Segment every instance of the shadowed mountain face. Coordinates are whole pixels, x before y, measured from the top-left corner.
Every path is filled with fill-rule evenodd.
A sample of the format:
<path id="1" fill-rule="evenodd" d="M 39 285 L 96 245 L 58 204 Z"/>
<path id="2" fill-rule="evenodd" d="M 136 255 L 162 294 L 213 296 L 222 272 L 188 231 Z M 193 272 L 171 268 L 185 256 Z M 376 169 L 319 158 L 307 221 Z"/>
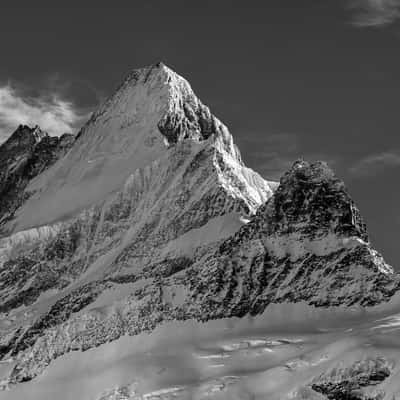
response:
<path id="1" fill-rule="evenodd" d="M 60 158 L 63 157 L 72 146 L 74 141 L 74 136 L 70 134 L 65 134 L 60 137 L 50 137 L 38 127 L 32 128 L 26 126 L 20 125 L 14 133 L 0 147 L 0 233 L 3 225 L 13 217 L 16 210 L 31 196 L 32 192 L 25 190 L 30 181 L 43 172 L 52 165 Z"/>
<path id="2" fill-rule="evenodd" d="M 310 312 L 318 310 L 338 310 L 346 316 L 392 306 L 400 279 L 371 246 L 363 219 L 342 183 L 324 163 L 295 162 L 279 183 L 267 181 L 245 166 L 228 130 L 195 95 L 185 80 L 161 63 L 131 73 L 116 92 L 91 118 L 75 139 L 68 136 L 52 138 L 22 126 L 1 148 L 1 160 L 8 172 L 2 176 L 5 209 L 12 210 L 2 221 L 6 233 L 0 241 L 0 357 L 8 366 L 3 372 L 2 387 L 17 390 L 22 382 L 30 381 L 63 360 L 72 352 L 101 348 L 124 337 L 132 337 L 158 329 L 165 324 L 179 324 L 185 321 L 210 321 L 269 315 L 270 310 L 285 306 L 302 307 Z M 325 380 L 303 389 L 328 398 L 343 389 L 329 386 Z M 278 312 L 281 320 L 291 321 L 291 316 Z M 342 390 L 353 393 L 356 383 Z M 104 399 L 118 399 L 110 392 Z M 384 381 L 392 372 L 385 369 Z M 370 382 L 364 382 L 358 386 L 369 386 Z M 129 389 L 121 385 L 121 393 Z M 137 398 L 130 394 L 122 398 Z"/>

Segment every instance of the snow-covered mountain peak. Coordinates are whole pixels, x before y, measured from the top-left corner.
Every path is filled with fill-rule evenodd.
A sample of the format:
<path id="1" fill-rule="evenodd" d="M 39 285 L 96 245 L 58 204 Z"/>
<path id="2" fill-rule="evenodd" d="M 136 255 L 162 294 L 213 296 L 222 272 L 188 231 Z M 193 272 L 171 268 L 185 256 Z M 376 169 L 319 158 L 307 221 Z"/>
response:
<path id="1" fill-rule="evenodd" d="M 138 118 L 142 114 L 157 114 L 153 116 L 160 118 L 157 124 L 159 131 L 164 137 L 167 145 L 174 144 L 183 139 L 189 139 L 203 140 L 208 138 L 213 134 L 227 131 L 226 127 L 212 115 L 210 111 L 196 96 L 187 80 L 186 80 L 162 63 L 158 63 L 150 66 L 132 71 L 123 82 L 117 90 L 102 106 L 93 116 L 88 125 L 105 118 L 114 118 L 123 112 L 126 120 L 134 117 Z M 84 128 L 82 134 L 88 129 Z M 140 103 L 140 109 L 136 105 Z"/>
<path id="2" fill-rule="evenodd" d="M 59 388 L 49 397 L 29 389 L 43 386 L 45 375 L 59 385 L 60 379 L 51 372 L 72 362 L 74 371 L 82 365 L 82 360 L 98 351 L 106 358 L 113 352 L 106 349 L 119 343 L 146 343 L 144 332 L 173 332 L 198 321 L 204 322 L 203 328 L 226 321 L 228 325 L 246 316 L 243 326 L 262 320 L 270 327 L 275 323 L 289 325 L 307 316 L 340 313 L 347 319 L 371 307 L 389 310 L 399 299 L 400 278 L 369 243 L 365 225 L 343 182 L 335 176 L 326 163 L 297 161 L 281 179 L 278 187 L 244 165 L 228 130 L 195 95 L 188 82 L 161 63 L 130 72 L 119 88 L 93 115 L 77 137 L 40 138 L 40 130 L 25 128 L 17 134 L 28 143 L 13 150 L 0 145 L 0 182 L 0 220 L 0 228 L 5 227 L 0 242 L 0 389 L 12 389 L 3 398 L 26 398 L 19 390 L 30 392 L 28 398 L 53 399 Z M 136 390 L 162 389 L 165 375 L 159 363 L 164 356 L 154 358 L 160 388 L 139 386 L 154 378 L 148 367 L 150 351 L 136 345 L 135 350 L 123 348 L 123 359 L 134 359 L 145 367 L 142 375 L 124 364 L 125 377 L 114 373 L 114 362 L 94 361 L 87 370 L 97 379 L 88 396 L 68 394 L 69 398 L 119 399 L 119 388 L 113 395 L 109 389 L 116 385 Z M 278 347 L 287 347 L 288 340 L 259 339 L 237 347 L 215 340 L 219 355 L 203 353 L 211 345 L 195 347 L 196 365 L 216 358 L 219 377 L 233 379 L 242 368 L 243 356 L 257 350 L 256 358 L 263 357 L 258 348 L 268 343 L 268 364 Z M 177 398 L 206 398 L 223 398 L 213 391 L 197 391 L 210 383 L 208 375 L 195 375 Z M 366 363 L 358 372 L 384 372 L 384 378 L 391 374 L 389 362 Z M 322 375 L 310 386 L 315 393 L 329 393 L 330 375 Z M 160 390 L 140 398 L 170 398 L 169 391 Z M 290 375 L 296 366 L 304 363 L 292 358 L 284 368 Z M 221 360 L 232 362 L 236 349 L 239 353 L 234 368 L 226 369 Z M 333 377 L 344 380 L 353 370 L 344 369 Z M 105 383 L 99 370 L 110 371 L 112 379 Z M 174 357 L 171 364 L 189 365 Z M 130 391 L 124 398 L 139 398 Z M 74 373 L 73 386 L 81 382 Z M 254 398 L 241 395 L 228 398 Z M 212 369 L 204 364 L 208 374 Z"/>
<path id="3" fill-rule="evenodd" d="M 137 171 L 147 168 L 151 169 L 153 164 L 166 160 L 173 147 L 180 147 L 183 142 L 193 142 L 191 155 L 205 147 L 210 147 L 219 181 L 226 190 L 240 196 L 239 190 L 229 183 L 232 179 L 228 177 L 227 170 L 240 177 L 245 192 L 249 194 L 251 212 L 271 195 L 272 191 L 268 184 L 258 175 L 244 166 L 239 153 L 228 130 L 197 97 L 186 80 L 161 63 L 150 66 L 132 71 L 115 92 L 92 116 L 79 133 L 71 150 L 53 166 L 31 182 L 27 190 L 34 195 L 19 209 L 12 227 L 7 227 L 14 232 L 71 217 L 81 210 L 104 201 L 113 193 L 120 190 L 129 177 Z M 193 171 L 193 180 L 197 176 Z"/>

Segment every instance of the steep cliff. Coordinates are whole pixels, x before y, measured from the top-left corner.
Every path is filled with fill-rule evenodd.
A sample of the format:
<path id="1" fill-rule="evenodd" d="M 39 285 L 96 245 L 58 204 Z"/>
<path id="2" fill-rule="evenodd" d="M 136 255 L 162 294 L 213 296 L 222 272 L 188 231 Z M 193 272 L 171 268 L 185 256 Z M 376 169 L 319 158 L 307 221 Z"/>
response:
<path id="1" fill-rule="evenodd" d="M 245 166 L 228 130 L 196 96 L 187 82 L 162 63 L 131 72 L 116 92 L 92 117 L 73 141 L 67 137 L 38 139 L 27 127 L 29 135 L 13 147 L 11 138 L 2 154 L 9 171 L 3 180 L 12 175 L 7 191 L 24 197 L 3 222 L 8 231 L 0 241 L 0 357 L 9 367 L 3 377 L 3 389 L 36 378 L 56 359 L 62 359 L 72 352 L 90 350 L 125 337 L 153 331 L 167 323 L 221 320 L 266 315 L 273 305 L 303 306 L 310 310 L 363 310 L 387 304 L 399 290 L 400 278 L 372 247 L 361 215 L 342 182 L 325 163 L 295 162 L 279 183 L 267 181 Z M 328 393 L 324 387 L 314 393 Z"/>
<path id="2" fill-rule="evenodd" d="M 38 127 L 31 128 L 21 124 L 17 129 L 0 147 L 0 234 L 4 225 L 13 218 L 16 211 L 32 194 L 32 192 L 25 190 L 29 183 L 67 153 L 74 141 L 74 136 L 70 134 L 65 134 L 60 137 L 50 137 Z"/>

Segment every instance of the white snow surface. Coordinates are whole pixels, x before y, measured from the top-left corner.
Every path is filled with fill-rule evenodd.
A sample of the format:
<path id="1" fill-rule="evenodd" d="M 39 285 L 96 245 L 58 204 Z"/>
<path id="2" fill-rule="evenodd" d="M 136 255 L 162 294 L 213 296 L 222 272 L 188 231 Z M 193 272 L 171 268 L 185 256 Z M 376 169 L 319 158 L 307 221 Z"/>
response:
<path id="1" fill-rule="evenodd" d="M 84 352 L 73 352 L 59 358 L 35 381 L 23 383 L 9 391 L 0 392 L 0 400 L 17 400 L 21 399 L 42 400 L 48 399 L 69 400 L 128 399 L 180 399 L 269 399 L 274 400 L 315 398 L 301 396 L 313 379 L 329 368 L 342 367 L 370 357 L 383 356 L 395 364 L 392 377 L 377 387 L 385 391 L 384 399 L 392 400 L 400 393 L 399 368 L 397 364 L 400 355 L 398 318 L 400 302 L 398 298 L 389 305 L 369 310 L 345 309 L 318 310 L 301 304 L 291 305 L 275 305 L 257 318 L 229 319 L 200 323 L 191 321 L 167 323 L 157 328 L 154 332 L 133 337 L 126 336 L 115 341 Z M 0 370 L 4 371 L 12 367 L 12 363 L 2 363 Z M 383 319 L 377 317 L 383 313 L 389 315 Z"/>
<path id="2" fill-rule="evenodd" d="M 112 97 L 105 102 L 82 129 L 82 133 L 68 154 L 51 168 L 32 182 L 26 190 L 38 192 L 19 211 L 12 227 L 14 232 L 68 218 L 85 208 L 105 200 L 112 193 L 120 189 L 132 173 L 149 165 L 168 151 L 166 141 L 156 126 L 165 114 L 172 112 L 181 106 L 183 97 L 193 93 L 188 82 L 164 65 L 142 69 L 130 74 Z M 257 174 L 245 167 L 239 159 L 240 157 L 226 128 L 217 120 L 222 129 L 226 134 L 223 145 L 220 137 L 215 144 L 217 149 L 224 147 L 226 162 L 249 181 L 249 191 L 259 204 L 266 200 L 265 192 L 271 193 L 275 183 L 270 186 Z"/>
<path id="3" fill-rule="evenodd" d="M 31 305 L 20 305 L 6 314 L 0 322 L 1 341 L 21 326 L 27 326 L 46 314 L 56 302 L 83 286 L 117 274 L 130 277 L 161 261 L 181 259 L 193 261 L 199 272 L 195 279 L 218 272 L 217 260 L 211 257 L 222 241 L 235 235 L 273 194 L 278 183 L 267 181 L 243 164 L 228 129 L 218 119 L 219 132 L 203 140 L 185 139 L 171 146 L 157 127 L 160 120 L 181 107 L 186 95 L 195 96 L 185 80 L 162 64 L 131 73 L 117 91 L 90 119 L 69 153 L 31 183 L 28 190 L 35 193 L 21 208 L 9 228 L 13 234 L 0 240 L 0 264 L 32 248 L 43 249 L 76 222 L 86 233 L 69 262 L 77 265 L 84 260 L 82 272 L 72 277 L 67 287 L 46 289 Z M 370 357 L 383 356 L 395 365 L 390 378 L 377 387 L 385 391 L 384 400 L 400 399 L 399 334 L 400 296 L 396 295 L 388 302 L 367 309 L 356 305 L 351 307 L 314 308 L 304 303 L 270 304 L 263 314 L 256 317 L 228 318 L 202 323 L 193 321 L 164 323 L 152 332 L 122 337 L 86 351 L 72 351 L 57 347 L 59 337 L 66 326 L 66 341 L 80 334 L 95 333 L 90 321 L 111 321 L 134 314 L 136 305 L 142 300 L 133 297 L 156 282 L 144 275 L 140 278 L 105 287 L 99 295 L 61 324 L 46 331 L 43 340 L 32 350 L 0 362 L 0 387 L 8 387 L 8 374 L 20 362 L 24 368 L 48 355 L 47 344 L 52 344 L 50 365 L 40 363 L 41 373 L 29 382 L 19 383 L 0 393 L 0 400 L 66 400 L 269 399 L 273 400 L 319 398 L 315 393 L 310 398 L 309 383 L 326 370 Z M 331 233 L 313 239 L 295 232 L 289 234 L 256 238 L 244 243 L 226 265 L 226 277 L 236 279 L 234 289 L 224 282 L 238 302 L 247 289 L 247 277 L 258 273 L 255 261 L 268 256 L 300 263 L 285 275 L 276 293 L 277 298 L 293 290 L 289 284 L 306 262 L 308 256 L 325 257 L 343 249 L 350 251 L 367 248 L 382 275 L 389 276 L 393 271 L 369 245 L 358 237 L 345 237 Z M 162 286 L 162 300 L 171 307 L 178 307 L 191 299 L 187 285 L 176 283 Z M 335 289 L 338 297 L 356 291 L 363 276 L 371 277 L 374 273 L 357 264 L 348 267 L 354 283 Z M 320 284 L 322 271 L 316 270 L 296 281 L 300 290 L 304 282 Z M 328 278 L 325 287 L 315 296 L 324 299 L 331 295 Z M 61 274 L 70 267 L 56 261 L 51 267 Z M 19 290 L 29 289 L 35 279 L 29 279 Z M 331 177 L 329 169 L 322 179 Z M 17 294 L 10 291 L 7 298 Z"/>

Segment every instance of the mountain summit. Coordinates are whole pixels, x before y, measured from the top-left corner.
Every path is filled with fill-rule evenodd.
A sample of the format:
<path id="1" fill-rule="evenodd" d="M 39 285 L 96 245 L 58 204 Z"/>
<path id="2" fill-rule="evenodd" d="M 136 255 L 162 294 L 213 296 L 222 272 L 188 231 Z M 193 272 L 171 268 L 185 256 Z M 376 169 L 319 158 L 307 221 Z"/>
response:
<path id="1" fill-rule="evenodd" d="M 112 354 L 119 354 L 125 343 L 143 340 L 143 332 L 176 332 L 200 321 L 199 332 L 216 329 L 227 321 L 265 321 L 268 326 L 301 320 L 310 321 L 335 313 L 350 319 L 393 307 L 400 284 L 400 279 L 371 246 L 362 217 L 343 184 L 325 163 L 296 162 L 278 183 L 267 181 L 244 164 L 228 130 L 195 95 L 187 81 L 161 63 L 131 72 L 116 92 L 103 104 L 66 148 L 33 174 L 18 172 L 24 184 L 18 192 L 19 199 L 12 214 L 3 223 L 4 233 L 0 243 L 0 358 L 4 364 L 2 385 L 17 396 L 24 387 L 33 389 L 39 398 L 51 398 L 39 381 L 53 368 L 68 368 L 71 357 L 115 346 Z M 136 399 L 149 387 L 172 381 L 169 365 L 154 377 L 150 366 L 146 376 L 111 380 L 116 389 L 105 394 L 109 380 L 96 381 L 85 398 L 102 399 Z M 182 399 L 201 393 L 210 373 L 191 374 L 191 384 L 183 389 Z M 16 155 L 4 143 L 0 150 L 6 165 L 11 165 Z M 148 360 L 149 354 L 139 352 L 137 345 L 126 357 Z M 21 146 L 31 154 L 46 138 Z M 15 178 L 4 191 L 6 197 L 15 198 Z M 315 396 L 327 388 L 319 380 L 314 386 Z M 377 362 L 373 365 L 383 369 L 390 375 L 390 363 Z M 236 378 L 226 375 L 222 385 L 235 384 Z M 103 376 L 95 365 L 89 363 L 94 376 Z M 226 356 L 240 348 L 228 347 L 224 351 Z M 170 354 L 156 359 L 160 366 Z M 158 393 L 168 399 L 171 391 Z M 115 368 L 104 362 L 103 370 Z"/>
<path id="2" fill-rule="evenodd" d="M 215 141 L 215 146 L 230 160 L 228 164 L 237 164 L 238 169 L 244 169 L 239 154 L 227 129 L 198 99 L 193 92 L 188 82 L 175 73 L 163 64 L 159 64 L 131 72 L 118 89 L 92 116 L 80 132 L 71 152 L 54 167 L 32 183 L 27 190 L 40 193 L 23 206 L 14 222 L 15 231 L 67 218 L 118 190 L 133 172 L 147 167 L 167 154 L 167 148 L 188 139 L 195 143 Z M 258 185 L 253 185 L 253 192 L 257 194 L 257 204 L 267 198 L 260 192 L 272 192 L 262 183 L 263 179 L 257 177 Z"/>

